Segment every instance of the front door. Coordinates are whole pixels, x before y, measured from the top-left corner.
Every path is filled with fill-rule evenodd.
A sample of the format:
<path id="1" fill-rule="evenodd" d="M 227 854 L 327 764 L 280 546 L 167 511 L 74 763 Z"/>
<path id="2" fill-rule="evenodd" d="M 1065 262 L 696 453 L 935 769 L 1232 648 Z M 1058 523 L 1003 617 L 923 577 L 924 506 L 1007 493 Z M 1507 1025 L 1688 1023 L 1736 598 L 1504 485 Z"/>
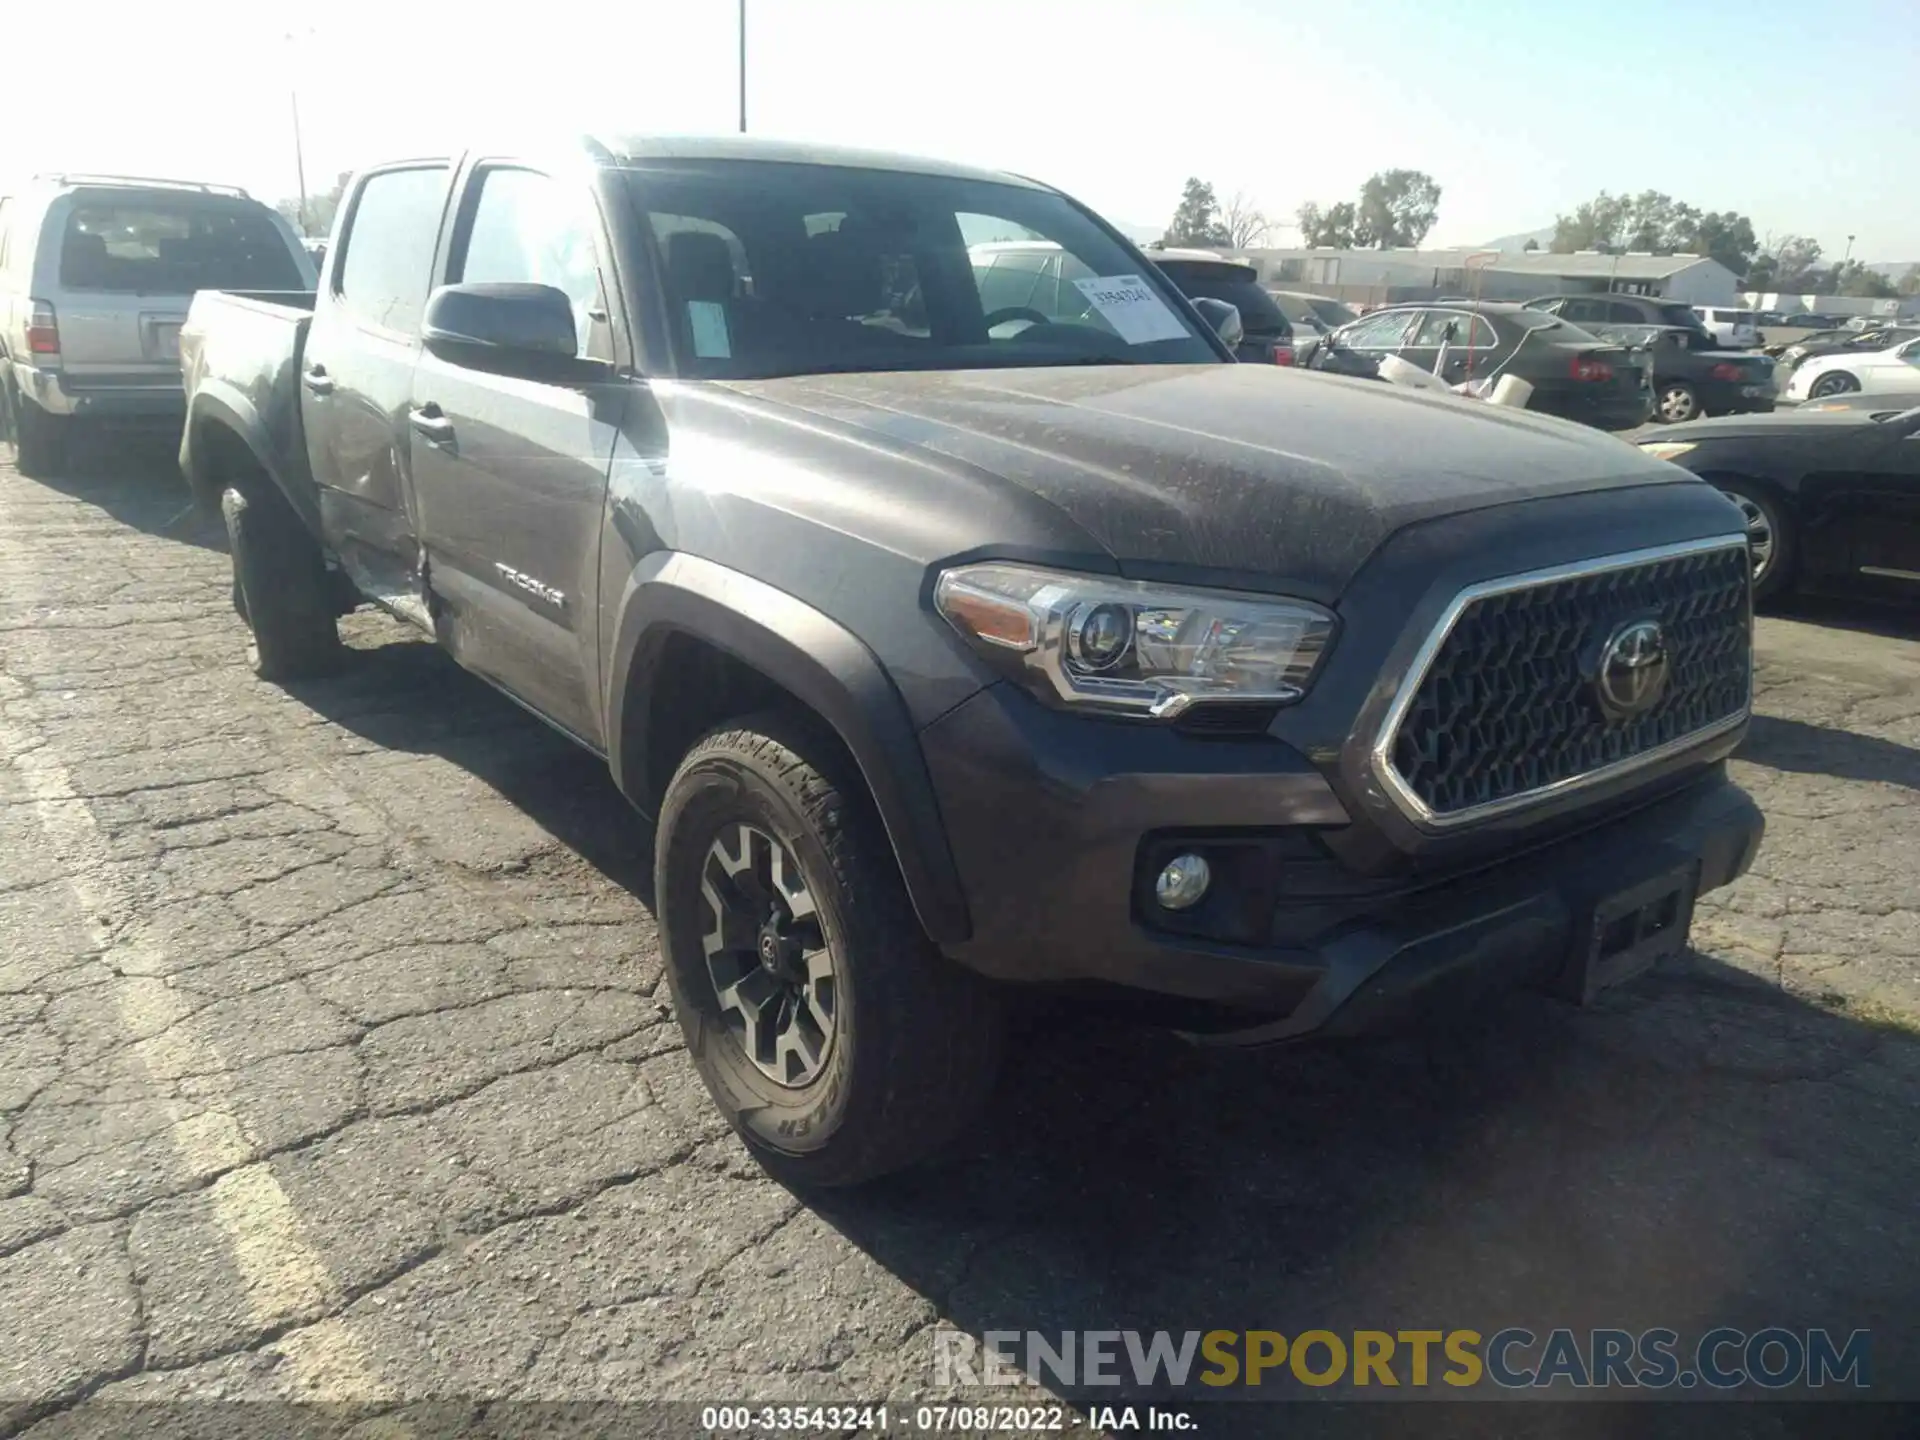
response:
<path id="1" fill-rule="evenodd" d="M 463 367 L 427 353 L 414 372 L 409 420 L 414 488 L 427 569 L 442 639 L 463 663 L 595 748 L 605 748 L 598 689 L 597 583 L 598 551 L 610 465 L 628 381 L 573 387 L 502 376 Z M 447 283 L 515 281 L 553 285 L 572 299 L 581 356 L 612 361 L 612 334 L 601 278 L 606 250 L 591 196 L 529 169 L 501 164 L 481 166 L 465 188 L 447 265 Z"/>

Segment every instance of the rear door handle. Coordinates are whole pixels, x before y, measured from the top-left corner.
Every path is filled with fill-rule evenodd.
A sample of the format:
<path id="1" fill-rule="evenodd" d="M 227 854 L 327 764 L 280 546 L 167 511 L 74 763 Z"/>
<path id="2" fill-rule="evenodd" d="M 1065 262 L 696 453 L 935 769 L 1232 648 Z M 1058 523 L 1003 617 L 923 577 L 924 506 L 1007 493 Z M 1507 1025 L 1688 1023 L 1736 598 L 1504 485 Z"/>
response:
<path id="1" fill-rule="evenodd" d="M 454 439 L 454 426 L 435 403 L 429 402 L 424 406 L 409 411 L 409 423 L 414 430 L 434 445 L 451 445 Z"/>
<path id="2" fill-rule="evenodd" d="M 325 366 L 317 363 L 307 368 L 302 377 L 303 383 L 309 391 L 317 395 L 327 395 L 332 393 L 336 384 L 328 375 Z"/>

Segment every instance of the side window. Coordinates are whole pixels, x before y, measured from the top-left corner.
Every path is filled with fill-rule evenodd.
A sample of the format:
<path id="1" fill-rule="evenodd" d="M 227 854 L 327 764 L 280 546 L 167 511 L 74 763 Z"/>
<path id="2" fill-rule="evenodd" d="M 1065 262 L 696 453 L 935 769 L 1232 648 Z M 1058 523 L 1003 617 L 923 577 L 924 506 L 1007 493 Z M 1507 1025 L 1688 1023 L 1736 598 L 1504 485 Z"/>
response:
<path id="1" fill-rule="evenodd" d="M 595 242 L 597 226 L 589 200 L 543 174 L 523 169 L 499 168 L 481 172 L 479 194 L 468 223 L 463 253 L 452 274 L 458 283 L 516 282 L 548 285 L 565 293 L 572 305 L 580 355 L 611 362 L 613 352 Z"/>
<path id="2" fill-rule="evenodd" d="M 334 271 L 336 297 L 350 314 L 370 325 L 413 337 L 418 332 L 431 277 L 432 262 L 446 197 L 448 170 L 443 165 L 381 172 L 366 180 L 355 202 L 343 238 L 344 251 Z"/>
<path id="3" fill-rule="evenodd" d="M 1399 347 L 1410 322 L 1410 311 L 1390 311 L 1365 318 L 1348 328 L 1340 338 L 1347 348 L 1370 350 L 1391 350 Z"/>
<path id="4" fill-rule="evenodd" d="M 1637 307 L 1627 303 L 1615 301 L 1608 304 L 1607 315 L 1610 323 L 1639 324 L 1645 322 L 1642 313 Z"/>
<path id="5" fill-rule="evenodd" d="M 1416 347 L 1437 347 L 1445 341 L 1455 347 L 1485 348 L 1492 343 L 1492 334 L 1484 319 L 1461 312 L 1426 311 L 1409 345 Z M 1455 328 L 1450 342 L 1446 334 L 1449 324 Z"/>
<path id="6" fill-rule="evenodd" d="M 1608 302 L 1589 299 L 1570 299 L 1564 303 L 1558 313 L 1564 319 L 1576 325 L 1584 323 L 1606 323 L 1608 316 Z"/>

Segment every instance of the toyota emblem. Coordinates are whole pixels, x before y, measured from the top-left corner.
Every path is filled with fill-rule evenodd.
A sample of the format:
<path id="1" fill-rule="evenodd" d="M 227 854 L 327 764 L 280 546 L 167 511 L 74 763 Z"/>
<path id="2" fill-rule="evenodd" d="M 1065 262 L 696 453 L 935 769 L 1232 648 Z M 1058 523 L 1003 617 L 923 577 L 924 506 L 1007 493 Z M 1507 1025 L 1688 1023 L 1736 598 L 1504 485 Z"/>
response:
<path id="1" fill-rule="evenodd" d="M 1638 619 L 1622 625 L 1609 636 L 1600 653 L 1593 685 L 1602 708 L 1611 718 L 1624 719 L 1640 716 L 1655 706 L 1664 694 L 1670 673 L 1671 659 L 1663 627 L 1656 619 Z"/>

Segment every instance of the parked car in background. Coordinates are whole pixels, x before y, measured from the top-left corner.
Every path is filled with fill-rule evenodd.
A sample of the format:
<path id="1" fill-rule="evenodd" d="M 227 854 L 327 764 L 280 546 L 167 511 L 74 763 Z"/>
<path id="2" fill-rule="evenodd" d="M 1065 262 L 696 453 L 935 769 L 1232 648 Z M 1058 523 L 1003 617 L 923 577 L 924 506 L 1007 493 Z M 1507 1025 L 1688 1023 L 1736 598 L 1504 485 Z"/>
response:
<path id="1" fill-rule="evenodd" d="M 1696 329 L 1687 327 L 1602 325 L 1598 334 L 1634 347 L 1648 358 L 1652 368 L 1653 419 L 1665 423 L 1684 423 L 1704 416 L 1769 412 L 1776 406 L 1775 361 L 1761 353 L 1724 349 Z"/>
<path id="2" fill-rule="evenodd" d="M 1513 374 L 1534 387 L 1527 409 L 1610 430 L 1635 429 L 1649 417 L 1645 367 L 1626 347 L 1606 341 L 1550 315 L 1513 304 L 1483 302 L 1457 306 L 1410 304 L 1380 309 L 1337 331 L 1311 348 L 1307 364 L 1320 371 L 1374 378 L 1382 355 L 1392 354 L 1452 384 Z"/>
<path id="3" fill-rule="evenodd" d="M 1835 330 L 1810 335 L 1781 349 L 1776 364 L 1782 379 L 1801 363 L 1811 357 L 1870 352 L 1892 347 L 1920 337 L 1920 325 L 1884 326 L 1862 332 Z"/>
<path id="4" fill-rule="evenodd" d="M 1335 330 L 1360 318 L 1360 311 L 1334 298 L 1311 293 L 1269 289 L 1269 293 L 1293 327 L 1296 351 L 1311 340 L 1331 334 Z"/>
<path id="5" fill-rule="evenodd" d="M 1296 353 L 1295 329 L 1289 317 L 1270 294 L 1259 285 L 1256 267 L 1200 250 L 1158 249 L 1148 252 L 1155 265 L 1190 299 L 1213 299 L 1234 305 L 1240 314 L 1244 334 L 1236 348 L 1237 359 L 1253 363 L 1293 365 Z"/>
<path id="6" fill-rule="evenodd" d="M 1756 599 L 1795 589 L 1869 595 L 1912 603 L 1920 598 L 1920 408 L 1818 412 L 1800 409 L 1767 415 L 1701 421 L 1679 432 L 1641 441 L 1644 452 L 1679 465 L 1716 485 L 1740 506 L 1747 520 Z"/>
<path id="7" fill-rule="evenodd" d="M 1554 315 L 1594 334 L 1604 334 L 1603 326 L 1615 325 L 1676 327 L 1695 330 L 1708 339 L 1713 338 L 1692 307 L 1685 303 L 1648 296 L 1608 293 L 1600 294 L 1546 295 L 1525 302 L 1526 307 Z"/>
<path id="8" fill-rule="evenodd" d="M 1752 310 L 1711 306 L 1694 306 L 1694 313 L 1704 328 L 1724 347 L 1742 349 L 1756 346 L 1760 338 L 1756 312 Z"/>
<path id="9" fill-rule="evenodd" d="M 1910 390 L 1920 383 L 1920 339 L 1913 339 L 1885 349 L 1816 356 L 1802 361 L 1791 373 L 1784 394 L 1789 400 L 1819 399 L 1850 392 L 1889 393 Z"/>
<path id="10" fill-rule="evenodd" d="M 37 477 L 60 471 L 73 425 L 115 418 L 152 417 L 177 421 L 184 409 L 177 340 L 193 293 L 204 288 L 286 293 L 313 289 L 316 273 L 294 230 L 275 210 L 228 186 L 130 177 L 72 174 L 40 176 L 0 206 L 0 424 L 14 442 L 21 472 Z"/>
<path id="11" fill-rule="evenodd" d="M 255 671 L 283 682 L 341 662 L 337 617 L 363 600 L 381 606 L 600 757 L 650 827 L 659 953 L 689 1060 L 752 1155 L 789 1185 L 850 1185 L 910 1164 L 950 1139 L 987 1099 L 1002 1050 L 1007 985 L 1123 986 L 1166 1023 L 1238 1044 L 1364 1034 L 1522 985 L 1582 1002 L 1684 949 L 1696 894 L 1733 882 L 1756 856 L 1765 822 L 1725 769 L 1751 713 L 1750 559 L 1738 512 L 1710 487 L 1604 436 L 1494 407 L 1235 363 L 1198 308 L 1116 231 L 1046 185 L 945 163 L 752 140 L 601 137 L 554 164 L 498 152 L 381 165 L 349 183 L 325 281 L 309 309 L 210 291 L 196 297 L 182 347 L 192 398 L 180 458 L 196 497 L 221 509 Z M 962 226 L 1047 239 L 1087 271 L 1088 313 L 1007 331 Z"/>
<path id="12" fill-rule="evenodd" d="M 1806 314 L 1793 317 L 1789 323 L 1810 330 L 1831 330 L 1841 328 L 1845 325 L 1846 317 L 1811 312 Z"/>
<path id="13" fill-rule="evenodd" d="M 1527 303 L 1528 308 L 1554 314 L 1602 338 L 1646 348 L 1651 362 L 1655 417 L 1671 424 L 1705 415 L 1768 410 L 1774 406 L 1773 365 L 1765 356 L 1725 349 L 1691 306 L 1654 297 L 1609 294 L 1541 297 Z"/>

